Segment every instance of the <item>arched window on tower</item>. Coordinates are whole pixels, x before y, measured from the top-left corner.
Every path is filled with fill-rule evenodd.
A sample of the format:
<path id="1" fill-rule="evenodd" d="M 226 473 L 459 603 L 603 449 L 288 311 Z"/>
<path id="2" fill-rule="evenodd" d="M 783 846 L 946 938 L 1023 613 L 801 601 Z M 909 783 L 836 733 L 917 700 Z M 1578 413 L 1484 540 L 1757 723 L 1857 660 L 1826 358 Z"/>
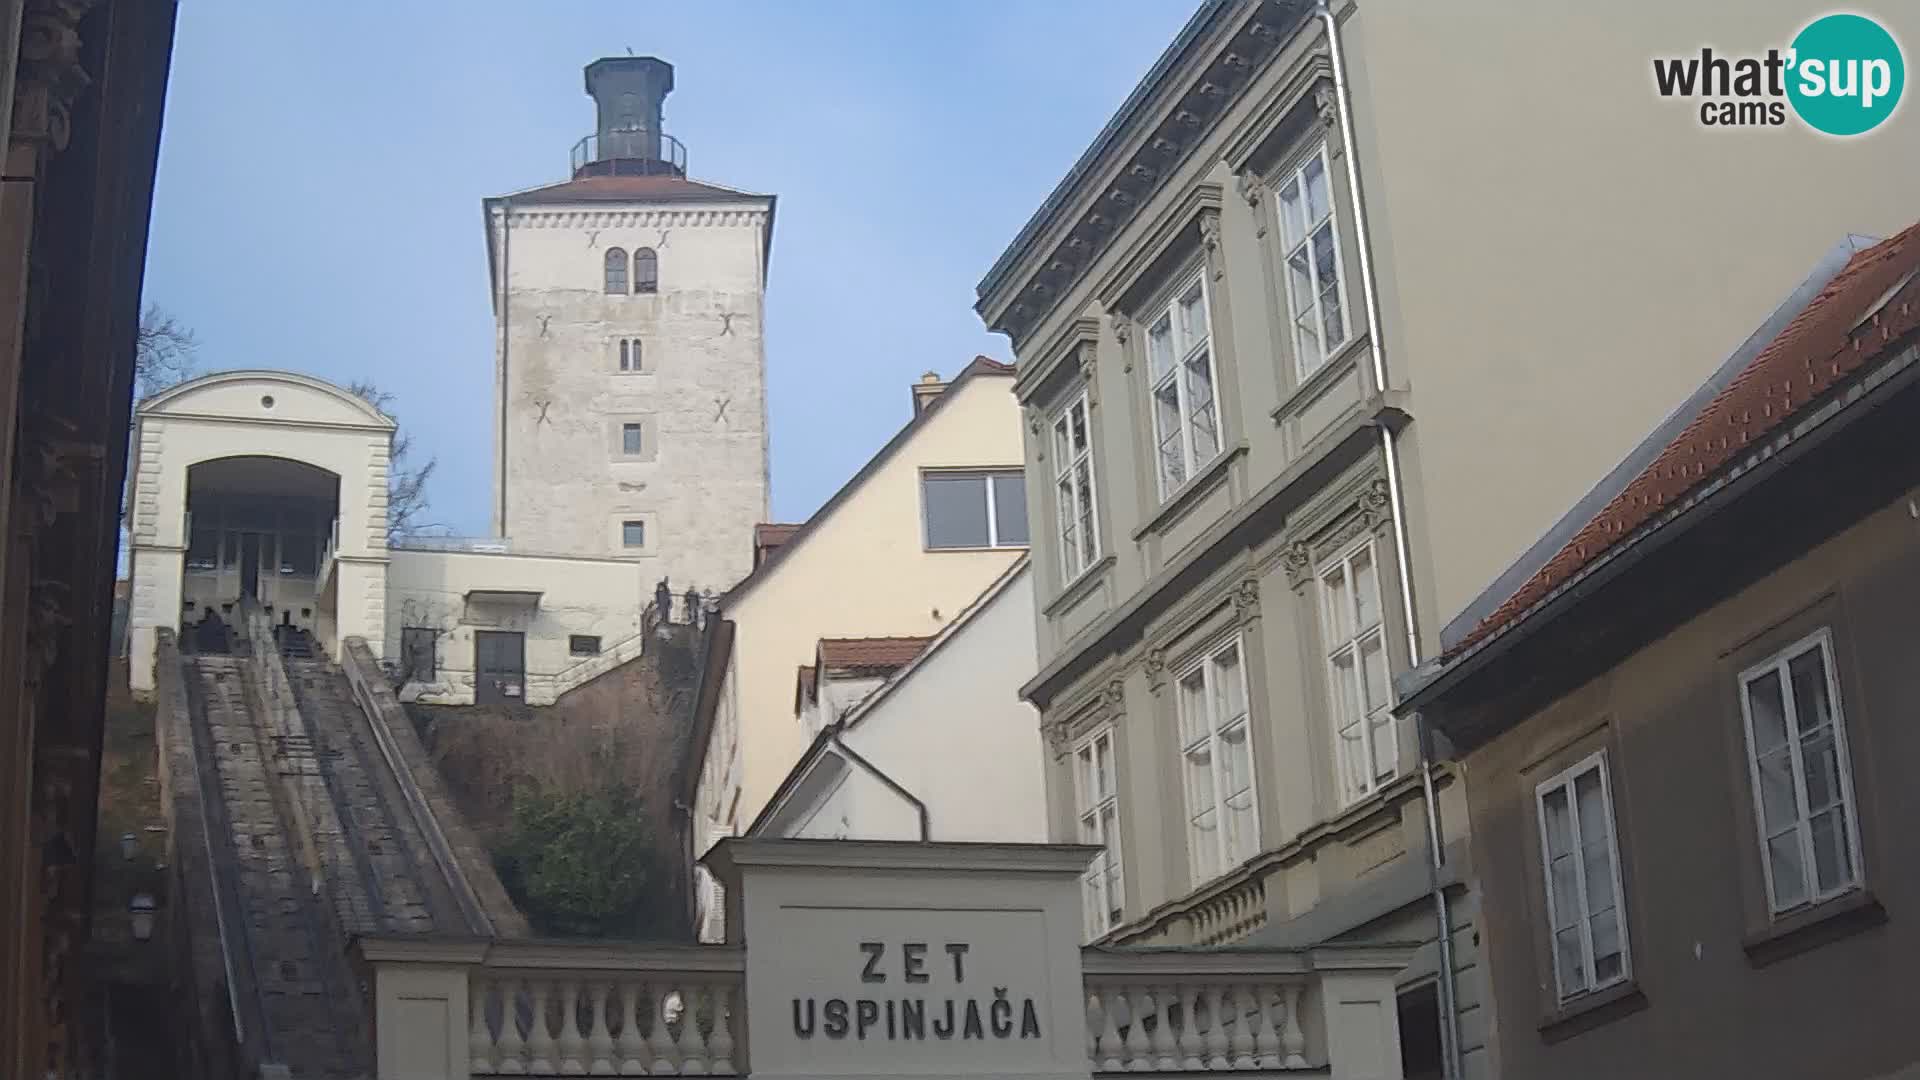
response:
<path id="1" fill-rule="evenodd" d="M 626 251 L 619 248 L 609 248 L 606 253 L 604 263 L 604 291 L 608 294 L 624 295 L 627 291 L 627 272 L 628 268 Z"/>
<path id="2" fill-rule="evenodd" d="M 634 293 L 639 294 L 652 294 L 658 292 L 658 261 L 656 253 L 650 248 L 640 248 L 635 251 L 633 258 L 634 280 Z"/>

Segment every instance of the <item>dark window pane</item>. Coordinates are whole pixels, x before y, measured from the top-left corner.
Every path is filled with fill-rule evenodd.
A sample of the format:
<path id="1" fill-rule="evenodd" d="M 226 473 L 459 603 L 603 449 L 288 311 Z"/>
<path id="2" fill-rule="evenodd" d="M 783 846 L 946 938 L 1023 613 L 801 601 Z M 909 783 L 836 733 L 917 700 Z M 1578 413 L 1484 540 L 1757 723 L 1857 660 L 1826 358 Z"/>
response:
<path id="1" fill-rule="evenodd" d="M 634 275 L 634 293 L 645 294 L 657 292 L 658 280 L 658 260 L 655 252 L 647 247 L 635 250 L 633 263 Z"/>
<path id="2" fill-rule="evenodd" d="M 638 423 L 625 423 L 622 427 L 622 452 L 627 455 L 639 455 L 642 451 L 642 426 Z"/>
<path id="3" fill-rule="evenodd" d="M 436 677 L 436 665 L 435 646 L 437 634 L 432 628 L 403 627 L 401 647 L 403 676 L 407 681 L 430 680 Z"/>
<path id="4" fill-rule="evenodd" d="M 625 295 L 627 289 L 627 257 L 624 250 L 617 248 L 607 250 L 604 261 L 604 291 L 609 294 Z"/>
<path id="5" fill-rule="evenodd" d="M 622 525 L 622 542 L 625 547 L 635 548 L 644 546 L 644 523 L 640 521 L 624 521 Z"/>
<path id="6" fill-rule="evenodd" d="M 587 656 L 598 655 L 601 650 L 601 640 L 598 636 L 580 635 L 569 635 L 569 650 L 571 655 L 580 656 Z"/>
<path id="7" fill-rule="evenodd" d="M 1019 546 L 1029 543 L 1029 534 L 1023 474 L 996 474 L 992 479 L 996 532 L 995 543 L 1000 546 Z"/>
<path id="8" fill-rule="evenodd" d="M 985 485 L 986 477 L 982 475 L 947 475 L 931 474 L 924 478 L 923 487 L 928 548 L 986 547 L 990 543 Z"/>

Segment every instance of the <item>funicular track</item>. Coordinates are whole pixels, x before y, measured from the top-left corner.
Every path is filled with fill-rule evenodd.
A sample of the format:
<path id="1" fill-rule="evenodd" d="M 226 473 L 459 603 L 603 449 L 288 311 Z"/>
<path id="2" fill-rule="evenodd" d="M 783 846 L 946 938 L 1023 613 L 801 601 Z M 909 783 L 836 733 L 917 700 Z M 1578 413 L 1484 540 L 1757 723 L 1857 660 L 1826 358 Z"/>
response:
<path id="1" fill-rule="evenodd" d="M 365 989 L 346 956 L 353 935 L 474 931 L 422 832 L 434 826 L 417 821 L 392 765 L 340 669 L 313 650 L 305 635 L 290 630 L 276 639 L 261 621 L 245 638 L 227 638 L 231 653 L 182 656 L 179 667 L 191 719 L 194 765 L 207 832 L 234 1001 L 252 1060 L 284 1066 L 296 1080 L 350 1080 L 371 1076 L 369 1012 Z"/>
<path id="2" fill-rule="evenodd" d="M 185 659 L 196 758 L 214 845 L 226 839 L 228 859 L 214 852 L 215 866 L 224 868 L 222 884 L 236 906 L 237 925 L 226 928 L 237 940 L 228 942 L 240 969 L 233 974 L 245 1010 L 254 1014 L 249 1037 L 262 1061 L 288 1065 L 295 1077 L 335 1080 L 369 1075 L 359 992 L 347 968 L 338 934 L 315 894 L 316 878 L 296 851 L 301 837 L 275 786 L 273 751 L 248 699 L 243 657 L 201 656 Z"/>

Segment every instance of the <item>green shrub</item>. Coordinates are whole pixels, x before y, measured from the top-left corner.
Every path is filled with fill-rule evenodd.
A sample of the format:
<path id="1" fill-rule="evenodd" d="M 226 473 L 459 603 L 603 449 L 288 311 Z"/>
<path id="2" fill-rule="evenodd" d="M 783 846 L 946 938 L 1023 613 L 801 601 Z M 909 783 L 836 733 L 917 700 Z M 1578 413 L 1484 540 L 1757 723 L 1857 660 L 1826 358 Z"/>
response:
<path id="1" fill-rule="evenodd" d="M 583 791 L 542 791 L 528 786 L 515 791 L 510 832 L 496 860 L 504 884 L 539 934 L 560 937 L 630 938 L 647 936 L 656 916 L 650 909 L 649 887 L 662 879 L 653 863 L 652 840 L 640 795 L 616 783 L 604 782 Z"/>

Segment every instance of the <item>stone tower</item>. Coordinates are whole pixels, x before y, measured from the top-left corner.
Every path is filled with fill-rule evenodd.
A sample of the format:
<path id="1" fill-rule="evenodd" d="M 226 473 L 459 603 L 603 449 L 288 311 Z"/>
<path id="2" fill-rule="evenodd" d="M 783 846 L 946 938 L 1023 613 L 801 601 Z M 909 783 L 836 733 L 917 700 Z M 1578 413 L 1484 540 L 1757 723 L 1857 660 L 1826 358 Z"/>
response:
<path id="1" fill-rule="evenodd" d="M 688 179 L 685 147 L 662 129 L 662 102 L 673 87 L 673 67 L 651 56 L 596 60 L 585 69 L 586 90 L 596 103 L 597 130 L 573 146 L 568 181 L 484 200 L 496 332 L 494 531 L 520 552 L 566 555 L 623 555 L 651 562 L 676 588 L 724 589 L 751 570 L 753 526 L 767 517 L 768 480 L 763 325 L 764 298 L 775 198 Z"/>

